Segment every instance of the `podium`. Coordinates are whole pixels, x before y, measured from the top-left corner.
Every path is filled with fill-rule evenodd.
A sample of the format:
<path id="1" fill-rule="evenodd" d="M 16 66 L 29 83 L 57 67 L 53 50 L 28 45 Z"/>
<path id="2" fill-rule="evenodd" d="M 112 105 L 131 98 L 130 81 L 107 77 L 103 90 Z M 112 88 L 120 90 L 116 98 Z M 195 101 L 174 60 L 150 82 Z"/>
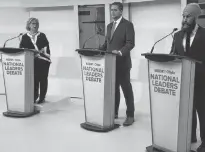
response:
<path id="1" fill-rule="evenodd" d="M 115 76 L 116 60 L 116 56 L 110 52 L 106 52 L 98 50 L 92 49 L 76 49 L 80 55 L 81 64 L 82 80 L 83 87 L 84 103 L 85 119 L 85 123 L 81 123 L 81 127 L 87 130 L 98 132 L 106 132 L 110 131 L 119 127 L 119 125 L 114 123 L 115 111 Z"/>
<path id="2" fill-rule="evenodd" d="M 148 61 L 148 75 L 149 83 L 150 105 L 151 122 L 152 140 L 152 145 L 146 148 L 148 152 L 191 152 L 191 138 L 192 118 L 193 100 L 194 88 L 195 66 L 196 61 L 187 57 L 183 56 L 174 55 L 166 54 L 156 54 L 146 53 L 142 54 Z"/>
<path id="3" fill-rule="evenodd" d="M 35 50 L 26 49 L 12 48 L 0 48 L 0 50 L 2 61 L 2 66 L 4 82 L 5 92 L 6 97 L 7 111 L 2 113 L 4 116 L 11 117 L 27 117 L 31 116 L 40 112 L 40 111 L 35 108 L 34 103 L 34 58 Z"/>

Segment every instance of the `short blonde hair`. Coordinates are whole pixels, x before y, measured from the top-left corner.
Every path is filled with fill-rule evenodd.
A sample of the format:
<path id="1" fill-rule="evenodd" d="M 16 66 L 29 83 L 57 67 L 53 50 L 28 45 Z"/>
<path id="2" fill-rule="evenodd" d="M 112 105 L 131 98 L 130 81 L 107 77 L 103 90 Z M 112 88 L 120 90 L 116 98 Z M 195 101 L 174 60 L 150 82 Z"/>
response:
<path id="1" fill-rule="evenodd" d="M 31 18 L 28 19 L 26 26 L 26 30 L 29 31 L 30 31 L 30 25 L 32 21 L 36 21 L 37 23 L 38 29 L 39 27 L 39 20 L 36 18 L 31 17 Z"/>

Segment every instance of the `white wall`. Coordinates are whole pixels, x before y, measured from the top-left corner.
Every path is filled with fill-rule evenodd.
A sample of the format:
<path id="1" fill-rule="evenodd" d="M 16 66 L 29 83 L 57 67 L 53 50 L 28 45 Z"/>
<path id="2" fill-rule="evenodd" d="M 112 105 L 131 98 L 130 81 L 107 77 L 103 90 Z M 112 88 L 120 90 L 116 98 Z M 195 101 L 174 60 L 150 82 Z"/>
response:
<path id="1" fill-rule="evenodd" d="M 150 51 L 154 43 L 155 42 L 173 30 L 173 28 L 180 28 L 181 22 L 181 7 L 180 2 L 176 1 L 168 2 L 170 1 L 154 1 L 150 2 L 131 3 L 131 20 L 134 25 L 136 38 L 135 43 L 135 47 L 132 51 L 132 57 L 133 67 L 131 72 L 131 76 L 132 80 L 135 99 L 135 102 L 139 102 L 137 103 L 143 105 L 139 107 L 145 107 L 144 112 L 149 112 L 149 100 L 148 79 L 147 66 L 147 62 L 145 58 L 140 55 L 143 53 L 151 52 Z M 156 45 L 154 52 L 157 53 L 169 53 L 172 41 L 172 37 L 170 36 L 162 41 Z M 137 109 L 137 104 L 136 107 Z"/>
<path id="2" fill-rule="evenodd" d="M 0 43 L 0 47 L 3 47 L 4 42 L 8 39 L 16 36 L 20 34 L 18 33 L 25 32 L 25 28 L 27 17 L 28 19 L 29 14 L 25 9 L 21 8 L 15 8 L 17 7 L 10 8 L 4 7 L 6 8 L 0 8 Z M 0 61 L 0 94 L 4 93 L 5 89 L 4 88 L 3 78 L 2 71 L 2 65 Z M 8 42 L 6 46 L 11 47 L 18 47 L 19 45 L 19 39 L 15 39 L 13 40 Z"/>
<path id="3" fill-rule="evenodd" d="M 59 6 L 63 6 L 80 5 L 85 5 L 100 4 L 111 3 L 115 1 L 123 2 L 121 1 L 123 0 L 103 0 L 105 1 L 99 0 L 0 0 L 0 7 L 5 7 L 9 6 L 16 7 L 48 7 Z"/>
<path id="4" fill-rule="evenodd" d="M 30 10 L 30 16 L 38 18 L 40 23 L 39 31 L 41 31 L 46 34 L 50 44 L 52 62 L 49 74 L 49 80 L 48 95 L 61 96 L 82 97 L 82 84 L 81 79 L 80 62 L 78 54 L 75 50 L 78 48 L 77 44 L 78 38 L 77 34 L 78 29 L 78 25 L 76 17 L 77 14 L 74 13 L 74 8 L 70 6 L 70 7 L 65 6 L 65 7 L 38 8 L 33 8 Z"/>
<path id="5" fill-rule="evenodd" d="M 29 14 L 26 10 L 26 9 L 21 8 L 17 8 L 13 7 L 15 8 L 1 8 L 0 11 L 0 19 L 1 17 L 0 26 L 0 47 L 2 47 L 5 41 L 5 40 L 18 35 L 19 33 L 24 32 L 26 31 L 25 26 L 26 28 L 26 20 L 28 19 L 29 15 Z M 17 39 L 10 41 L 7 44 L 7 46 L 14 47 L 18 47 L 19 43 L 19 40 Z"/>
<path id="6" fill-rule="evenodd" d="M 80 68 L 80 62 L 78 54 L 74 50 L 78 48 L 78 24 L 77 13 L 74 13 L 74 8 L 71 6 L 65 6 L 63 7 L 56 7 L 44 8 L 46 7 L 38 8 L 17 8 L 13 7 L 7 8 L 0 8 L 0 16 L 1 20 L 0 29 L 0 45 L 3 46 L 4 41 L 7 39 L 17 35 L 22 32 L 26 32 L 25 28 L 27 19 L 32 16 L 38 18 L 40 23 L 40 27 L 39 30 L 45 33 L 50 43 L 52 64 L 51 65 L 49 75 L 49 80 L 48 95 L 57 96 L 61 96 L 82 97 L 82 86 Z M 9 47 L 19 47 L 19 39 L 11 40 L 7 45 Z M 2 70 L 0 67 L 0 94 L 4 92 L 3 78 L 2 74 Z"/>

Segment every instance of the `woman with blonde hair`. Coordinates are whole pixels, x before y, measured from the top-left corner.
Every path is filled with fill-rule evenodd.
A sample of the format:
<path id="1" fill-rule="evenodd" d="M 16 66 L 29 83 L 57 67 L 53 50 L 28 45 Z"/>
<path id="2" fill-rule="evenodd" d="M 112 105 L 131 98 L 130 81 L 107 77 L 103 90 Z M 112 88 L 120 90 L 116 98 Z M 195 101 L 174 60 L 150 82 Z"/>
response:
<path id="1" fill-rule="evenodd" d="M 29 18 L 27 22 L 26 29 L 28 32 L 22 36 L 22 38 L 20 44 L 20 48 L 25 48 L 38 50 L 37 51 L 40 53 L 36 55 L 34 59 L 34 102 L 39 104 L 45 102 L 46 92 L 47 94 L 48 80 L 48 76 L 50 64 L 50 52 L 49 43 L 45 34 L 41 32 L 38 31 L 39 27 L 39 22 L 37 18 Z M 40 95 L 39 92 L 39 84 L 40 86 Z M 38 97 L 40 99 L 37 101 Z"/>

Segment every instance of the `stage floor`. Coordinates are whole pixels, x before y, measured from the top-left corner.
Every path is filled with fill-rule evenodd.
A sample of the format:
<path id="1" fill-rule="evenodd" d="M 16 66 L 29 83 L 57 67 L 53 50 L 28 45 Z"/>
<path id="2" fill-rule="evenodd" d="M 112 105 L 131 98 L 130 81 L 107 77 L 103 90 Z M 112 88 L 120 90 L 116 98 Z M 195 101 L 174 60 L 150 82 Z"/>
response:
<path id="1" fill-rule="evenodd" d="M 134 152 L 144 152 L 147 146 L 151 145 L 151 126 L 149 113 L 143 111 L 143 103 L 135 103 L 136 110 L 135 115 L 135 122 L 132 126 L 126 127 L 121 126 L 120 128 L 107 133 L 100 133 L 88 131 L 81 128 L 80 125 L 84 120 L 84 108 L 82 99 L 75 99 L 67 97 L 55 97 L 49 96 L 46 103 L 39 106 L 41 113 L 37 115 L 27 118 L 12 118 L 4 117 L 2 114 L 6 109 L 5 97 L 1 94 L 0 99 L 0 152 L 73 152 L 127 152 L 125 151 Z M 122 102 L 120 109 L 119 118 L 116 123 L 122 124 L 125 118 L 125 106 Z M 193 145 L 194 150 L 200 143 Z"/>

